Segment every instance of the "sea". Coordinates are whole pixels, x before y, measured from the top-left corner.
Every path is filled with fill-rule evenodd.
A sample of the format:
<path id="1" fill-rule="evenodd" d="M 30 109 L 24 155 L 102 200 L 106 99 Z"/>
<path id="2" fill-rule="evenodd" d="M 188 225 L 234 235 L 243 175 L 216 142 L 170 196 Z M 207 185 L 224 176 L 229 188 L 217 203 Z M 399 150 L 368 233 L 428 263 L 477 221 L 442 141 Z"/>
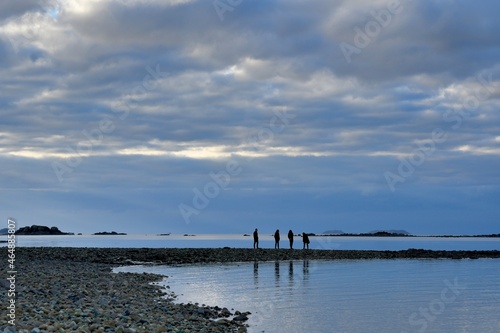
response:
<path id="1" fill-rule="evenodd" d="M 445 333 L 469 332 L 500 333 L 500 259 L 398 259 L 394 260 L 301 260 L 261 262 L 243 262 L 219 264 L 196 264 L 117 267 L 114 272 L 147 272 L 165 275 L 161 284 L 178 295 L 175 301 L 181 303 L 195 303 L 228 308 L 232 311 L 250 311 L 248 333 L 293 333 L 315 332 L 320 333 L 434 332 Z M 126 235 L 106 236 L 86 235 L 64 236 L 16 236 L 17 247 L 120 247 L 151 248 L 252 247 L 252 237 L 240 235 Z M 412 248 L 436 250 L 500 250 L 500 241 L 494 238 L 374 237 L 343 237 L 311 237 L 311 248 L 320 249 L 367 250 L 402 250 Z M 261 247 L 275 247 L 272 235 L 261 235 Z M 296 248 L 302 248 L 301 242 L 296 242 Z M 283 241 L 282 248 L 289 244 Z"/>

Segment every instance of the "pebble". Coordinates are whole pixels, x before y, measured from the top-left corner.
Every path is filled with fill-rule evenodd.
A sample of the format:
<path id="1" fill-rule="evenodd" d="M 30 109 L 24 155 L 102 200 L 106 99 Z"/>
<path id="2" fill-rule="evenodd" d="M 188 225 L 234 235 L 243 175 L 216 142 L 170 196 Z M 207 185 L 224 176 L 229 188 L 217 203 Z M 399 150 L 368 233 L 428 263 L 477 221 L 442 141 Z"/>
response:
<path id="1" fill-rule="evenodd" d="M 22 318 L 27 319 L 16 323 L 17 332 L 28 333 L 58 333 L 62 332 L 83 333 L 140 333 L 144 332 L 167 333 L 179 332 L 186 333 L 212 332 L 213 318 L 217 318 L 223 313 L 210 307 L 191 304 L 177 304 L 162 296 L 167 294 L 159 285 L 151 284 L 162 280 L 163 276 L 152 274 L 112 273 L 112 268 L 116 265 L 65 259 L 47 260 L 26 257 L 21 254 L 16 257 L 18 268 L 17 281 L 19 285 L 28 286 L 36 292 L 19 292 L 17 296 L 18 309 L 23 309 Z M 236 333 L 241 325 L 233 322 L 228 324 L 221 332 Z M 3 318 L 0 321 L 0 332 L 12 333 Z M 7 298 L 6 289 L 0 288 L 0 298 Z M 4 305 L 0 304 L 0 311 L 4 311 Z M 230 311 L 225 308 L 224 315 Z M 6 269 L 0 263 L 0 269 Z"/>

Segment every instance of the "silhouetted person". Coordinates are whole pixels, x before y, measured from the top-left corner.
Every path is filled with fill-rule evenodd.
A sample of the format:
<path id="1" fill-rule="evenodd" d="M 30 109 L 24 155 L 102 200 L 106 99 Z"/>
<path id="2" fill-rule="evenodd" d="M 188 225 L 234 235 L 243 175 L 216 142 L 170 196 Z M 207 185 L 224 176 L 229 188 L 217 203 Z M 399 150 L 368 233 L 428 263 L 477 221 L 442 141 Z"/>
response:
<path id="1" fill-rule="evenodd" d="M 279 229 L 277 229 L 274 235 L 275 243 L 275 248 L 279 249 L 279 245 L 280 237 Z"/>
<path id="2" fill-rule="evenodd" d="M 304 232 L 302 233 L 303 241 L 303 249 L 309 249 L 309 243 L 310 243 L 308 235 Z"/>
<path id="3" fill-rule="evenodd" d="M 257 227 L 253 233 L 254 244 L 253 245 L 254 249 L 258 249 L 259 242 L 258 235 L 258 230 Z"/>
<path id="4" fill-rule="evenodd" d="M 294 236 L 292 230 L 289 230 L 288 235 L 288 237 L 290 245 L 290 249 L 293 249 L 293 244 L 294 238 L 293 240 Z"/>

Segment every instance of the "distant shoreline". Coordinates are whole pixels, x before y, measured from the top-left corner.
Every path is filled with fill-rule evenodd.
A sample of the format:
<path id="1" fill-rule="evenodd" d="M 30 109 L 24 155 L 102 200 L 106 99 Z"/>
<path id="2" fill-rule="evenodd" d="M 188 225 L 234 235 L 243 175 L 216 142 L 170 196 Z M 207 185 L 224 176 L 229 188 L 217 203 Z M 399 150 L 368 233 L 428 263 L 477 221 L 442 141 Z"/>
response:
<path id="1" fill-rule="evenodd" d="M 412 237 L 419 238 L 417 237 L 424 238 L 500 238 L 500 234 L 475 235 L 417 235 L 407 234 L 385 233 L 354 233 L 332 234 L 316 234 L 312 233 L 314 234 L 309 234 L 309 236 L 316 237 Z"/>

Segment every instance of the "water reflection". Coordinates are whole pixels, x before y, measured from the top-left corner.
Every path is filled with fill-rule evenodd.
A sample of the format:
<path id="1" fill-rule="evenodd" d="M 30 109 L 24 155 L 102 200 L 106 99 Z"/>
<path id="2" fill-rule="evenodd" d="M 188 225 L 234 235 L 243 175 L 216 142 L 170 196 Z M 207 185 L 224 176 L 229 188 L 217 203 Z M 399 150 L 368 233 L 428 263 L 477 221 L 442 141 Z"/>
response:
<path id="1" fill-rule="evenodd" d="M 305 282 L 309 280 L 310 273 L 309 260 L 306 259 L 301 261 L 303 262 L 290 260 L 288 263 L 288 283 L 289 287 L 296 288 L 303 286 Z M 287 262 L 276 260 L 274 263 L 274 287 L 280 287 L 281 271 L 281 265 L 285 266 Z M 259 281 L 259 265 L 259 261 L 255 260 L 253 263 L 253 277 L 255 289 L 259 289 L 259 284 L 266 284 L 267 279 L 265 277 L 263 281 Z M 260 264 L 264 265 L 262 269 L 270 268 L 269 263 L 264 262 Z M 297 271 L 296 268 L 300 268 L 298 267 L 302 266 L 302 270 Z"/>
<path id="2" fill-rule="evenodd" d="M 464 323 L 468 323 L 477 332 L 498 332 L 496 320 L 500 295 L 500 282 L 499 259 L 491 260 L 459 261 L 444 260 L 436 261 L 398 260 L 312 261 L 305 260 L 273 262 L 253 262 L 242 264 L 223 265 L 219 264 L 192 266 L 166 267 L 156 266 L 127 268 L 127 271 L 156 273 L 170 276 L 165 282 L 178 296 L 177 302 L 206 302 L 210 299 L 210 304 L 252 312 L 248 322 L 248 333 L 264 332 L 269 333 L 294 332 L 400 332 L 414 328 L 408 318 L 424 321 L 425 317 L 419 312 L 421 307 L 427 311 L 440 310 L 436 302 L 440 299 L 444 281 L 459 281 L 458 285 L 466 284 L 467 288 L 458 295 L 456 301 L 446 304 L 446 310 L 434 315 L 435 321 L 427 321 L 430 330 L 445 333 L 463 331 Z M 284 280 L 277 289 L 276 281 L 280 279 L 281 268 L 283 264 Z M 391 314 L 390 320 L 385 320 L 387 313 Z M 454 294 L 446 293 L 447 298 Z"/>
<path id="3" fill-rule="evenodd" d="M 281 287 L 281 269 L 287 269 L 288 273 L 288 286 L 293 289 L 304 287 L 309 280 L 311 273 L 315 270 L 310 268 L 310 264 L 309 260 L 305 259 L 301 261 L 288 260 L 288 266 L 286 268 L 287 262 L 278 260 L 274 261 L 273 275 L 266 274 L 272 267 L 272 263 L 266 262 L 260 262 L 256 260 L 253 263 L 253 277 L 255 289 L 264 288 L 270 282 L 270 278 L 274 275 L 274 281 L 273 286 L 277 288 Z M 259 270 L 264 270 L 264 276 L 260 278 L 259 275 Z"/>
<path id="4" fill-rule="evenodd" d="M 293 292 L 293 288 L 294 290 L 297 286 L 295 284 L 296 282 L 294 281 L 300 281 L 300 279 L 295 279 L 298 277 L 294 276 L 298 274 L 296 273 L 294 273 L 294 263 L 293 261 L 289 261 L 288 273 L 289 289 L 289 290 Z"/>
<path id="5" fill-rule="evenodd" d="M 258 277 L 259 265 L 258 261 L 254 261 L 253 271 L 254 279 L 254 284 L 257 289 L 258 289 Z"/>
<path id="6" fill-rule="evenodd" d="M 274 269 L 275 275 L 275 284 L 278 288 L 279 287 L 280 273 L 280 263 L 279 261 L 275 261 L 275 271 Z"/>

